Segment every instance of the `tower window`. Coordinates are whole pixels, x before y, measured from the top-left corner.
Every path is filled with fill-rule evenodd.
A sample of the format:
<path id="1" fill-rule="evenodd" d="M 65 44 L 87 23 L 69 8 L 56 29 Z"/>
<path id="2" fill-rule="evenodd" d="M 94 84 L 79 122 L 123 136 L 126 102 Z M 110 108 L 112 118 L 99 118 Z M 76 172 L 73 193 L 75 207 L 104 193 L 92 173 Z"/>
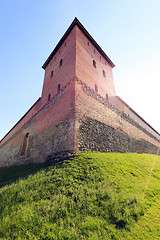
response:
<path id="1" fill-rule="evenodd" d="M 50 101 L 51 95 L 50 93 L 48 96 L 48 101 Z"/>
<path id="2" fill-rule="evenodd" d="M 106 92 L 106 100 L 108 100 L 108 94 Z"/>
<path id="3" fill-rule="evenodd" d="M 100 59 L 101 61 L 101 57 L 100 55 Z"/>
<path id="4" fill-rule="evenodd" d="M 65 45 L 66 48 L 66 41 L 64 45 Z"/>
<path id="5" fill-rule="evenodd" d="M 96 50 L 94 48 L 94 53 L 96 53 Z"/>
<path id="6" fill-rule="evenodd" d="M 51 79 L 53 76 L 53 71 L 51 71 Z"/>
<path id="7" fill-rule="evenodd" d="M 62 58 L 59 63 L 59 68 L 62 66 L 63 62 Z"/>
<path id="8" fill-rule="evenodd" d="M 25 155 L 27 149 L 28 141 L 29 133 L 27 133 L 24 137 L 22 148 L 21 152 L 21 156 Z"/>
<path id="9" fill-rule="evenodd" d="M 96 69 L 96 62 L 97 61 L 93 60 L 93 65 Z"/>
<path id="10" fill-rule="evenodd" d="M 60 88 L 61 88 L 60 84 L 58 84 L 57 89 L 57 93 L 60 93 Z"/>
<path id="11" fill-rule="evenodd" d="M 98 87 L 95 83 L 95 91 L 98 92 Z"/>
<path id="12" fill-rule="evenodd" d="M 106 79 L 106 74 L 104 70 L 103 71 L 103 75 Z"/>
<path id="13" fill-rule="evenodd" d="M 87 42 L 88 47 L 89 46 L 89 42 Z"/>

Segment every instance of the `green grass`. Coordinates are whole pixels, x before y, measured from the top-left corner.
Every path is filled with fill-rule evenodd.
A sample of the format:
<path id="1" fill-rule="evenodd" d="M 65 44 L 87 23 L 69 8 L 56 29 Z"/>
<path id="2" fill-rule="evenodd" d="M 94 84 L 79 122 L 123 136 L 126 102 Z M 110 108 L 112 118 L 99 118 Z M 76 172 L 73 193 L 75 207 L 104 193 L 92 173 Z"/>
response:
<path id="1" fill-rule="evenodd" d="M 118 153 L 89 153 L 81 153 L 78 157 L 58 163 L 52 166 L 40 165 L 33 165 L 5 168 L 0 168 L 0 239 L 32 239 L 92 239 L 90 240 L 99 239 L 118 239 L 146 239 L 150 240 L 160 239 L 160 156 L 155 160 L 156 155 L 138 154 L 134 154 L 128 153 L 124 154 Z M 153 171 L 150 174 L 152 167 Z"/>

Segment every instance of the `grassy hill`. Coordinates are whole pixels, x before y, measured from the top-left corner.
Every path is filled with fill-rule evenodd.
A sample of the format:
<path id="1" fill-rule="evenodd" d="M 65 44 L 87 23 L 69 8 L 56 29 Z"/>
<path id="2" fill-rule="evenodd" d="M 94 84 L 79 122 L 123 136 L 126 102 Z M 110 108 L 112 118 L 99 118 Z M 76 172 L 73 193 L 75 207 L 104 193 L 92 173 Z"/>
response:
<path id="1" fill-rule="evenodd" d="M 57 163 L 51 166 L 42 165 L 33 165 L 5 168 L 0 168 L 0 239 L 32 239 L 92 239 L 108 239 L 130 239 L 146 239 L 150 240 L 160 239 L 160 158 L 154 155 L 125 153 L 127 154 L 113 153 L 89 153 L 83 153 L 72 159 Z"/>

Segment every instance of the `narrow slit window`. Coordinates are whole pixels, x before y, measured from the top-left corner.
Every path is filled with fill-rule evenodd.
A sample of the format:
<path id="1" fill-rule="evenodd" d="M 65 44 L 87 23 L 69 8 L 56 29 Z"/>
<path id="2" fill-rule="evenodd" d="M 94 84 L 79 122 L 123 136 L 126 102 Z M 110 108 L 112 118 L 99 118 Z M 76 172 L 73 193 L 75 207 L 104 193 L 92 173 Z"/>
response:
<path id="1" fill-rule="evenodd" d="M 98 87 L 95 83 L 95 91 L 98 92 Z"/>
<path id="2" fill-rule="evenodd" d="M 27 149 L 28 141 L 29 133 L 27 133 L 24 137 L 22 148 L 21 152 L 21 156 L 25 155 Z"/>
<path id="3" fill-rule="evenodd" d="M 59 85 L 61 84 L 58 84 L 57 89 L 57 93 L 60 93 L 61 86 Z"/>
<path id="4" fill-rule="evenodd" d="M 106 100 L 108 100 L 108 94 L 106 92 Z"/>
<path id="5" fill-rule="evenodd" d="M 63 62 L 62 58 L 59 63 L 59 68 L 62 66 Z"/>
<path id="6" fill-rule="evenodd" d="M 51 98 L 51 94 L 49 94 L 48 96 L 48 100 L 49 102 Z"/>
<path id="7" fill-rule="evenodd" d="M 97 61 L 93 60 L 93 65 L 96 69 L 96 62 Z"/>
<path id="8" fill-rule="evenodd" d="M 53 71 L 51 71 L 51 79 L 53 76 Z"/>
<path id="9" fill-rule="evenodd" d="M 103 75 L 106 79 L 106 74 L 104 70 L 103 71 Z"/>

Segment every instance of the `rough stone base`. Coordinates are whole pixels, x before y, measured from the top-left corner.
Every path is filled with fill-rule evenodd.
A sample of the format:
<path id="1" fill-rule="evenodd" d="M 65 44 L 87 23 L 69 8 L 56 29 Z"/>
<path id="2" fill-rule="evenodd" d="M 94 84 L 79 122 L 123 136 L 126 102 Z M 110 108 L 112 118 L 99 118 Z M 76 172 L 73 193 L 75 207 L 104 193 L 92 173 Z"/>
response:
<path id="1" fill-rule="evenodd" d="M 87 117 L 86 116 L 86 120 L 81 120 L 81 124 L 79 130 L 79 150 L 81 151 L 92 150 L 90 151 L 111 152 L 123 152 L 121 153 L 128 152 L 146 153 L 153 154 L 157 154 L 158 150 L 158 147 L 144 140 L 145 139 L 138 140 L 132 137 L 128 136 L 128 135 L 102 123 L 94 119 Z"/>
<path id="2" fill-rule="evenodd" d="M 21 154 L 21 150 L 23 145 L 23 138 L 18 135 L 22 135 L 23 129 L 23 127 L 19 134 L 14 137 L 22 140 L 17 140 L 17 144 L 14 147 L 11 145 L 3 150 L 1 151 L 0 160 L 0 167 L 14 165 L 19 165 L 31 163 L 45 162 L 48 156 L 52 156 L 57 153 L 70 151 L 70 145 L 69 134 L 70 124 L 68 118 L 66 118 L 45 130 L 40 133 L 34 134 L 29 134 L 28 142 L 26 151 L 24 155 Z"/>

